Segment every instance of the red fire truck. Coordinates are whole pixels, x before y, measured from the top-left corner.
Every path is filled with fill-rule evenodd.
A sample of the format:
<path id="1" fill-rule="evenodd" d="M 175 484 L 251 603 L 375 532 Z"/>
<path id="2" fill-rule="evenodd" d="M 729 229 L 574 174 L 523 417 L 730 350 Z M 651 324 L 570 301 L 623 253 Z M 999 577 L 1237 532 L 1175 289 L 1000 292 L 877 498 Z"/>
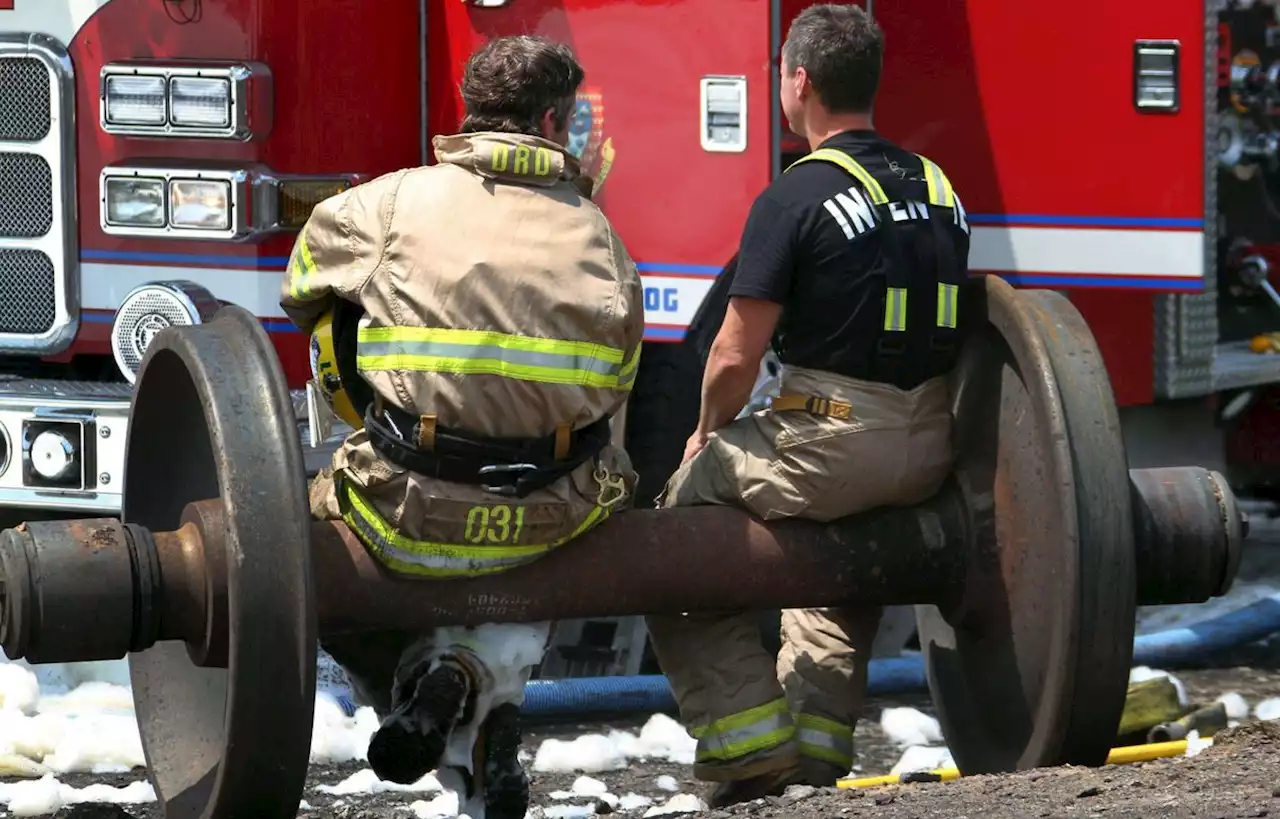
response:
<path id="1" fill-rule="evenodd" d="M 309 342 L 284 319 L 276 300 L 293 237 L 316 202 L 365 178 L 432 160 L 429 138 L 457 127 L 459 67 L 477 45 L 496 35 L 534 31 L 572 44 L 588 72 L 573 120 L 573 149 L 602 184 L 597 196 L 645 276 L 646 346 L 625 433 L 651 495 L 676 462 L 696 411 L 698 363 L 679 342 L 711 282 L 731 255 L 752 197 L 807 147 L 787 132 L 776 101 L 779 44 L 801 0 L 0 0 L 0 475 L 0 507 L 55 515 L 118 510 L 130 382 L 147 342 L 163 326 L 200 322 L 225 301 L 254 310 L 275 340 L 304 425 Z M 1229 467 L 1244 484 L 1261 485 L 1280 462 L 1280 355 L 1263 353 L 1280 324 L 1280 135 L 1270 118 L 1280 104 L 1280 44 L 1274 3 L 1203 0 L 1091 0 L 1067 6 L 1010 0 L 875 0 L 872 9 L 887 35 L 887 56 L 876 120 L 882 132 L 943 165 L 963 199 L 972 231 L 971 267 L 1025 286 L 1065 290 L 1086 317 L 1105 355 L 1135 461 L 1184 460 Z"/>

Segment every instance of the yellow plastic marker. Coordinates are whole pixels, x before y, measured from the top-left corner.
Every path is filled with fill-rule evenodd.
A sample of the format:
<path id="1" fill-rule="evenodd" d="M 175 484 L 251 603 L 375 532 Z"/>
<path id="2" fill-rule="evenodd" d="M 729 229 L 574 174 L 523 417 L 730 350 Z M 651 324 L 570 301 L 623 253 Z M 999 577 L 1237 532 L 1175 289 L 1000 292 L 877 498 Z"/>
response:
<path id="1" fill-rule="evenodd" d="M 1128 764 L 1184 755 L 1189 744 L 1185 739 L 1177 741 L 1121 747 L 1112 749 L 1107 758 L 1107 764 Z M 853 779 L 839 780 L 836 784 L 838 788 L 847 789 L 878 787 L 890 785 L 924 782 L 943 782 L 958 779 L 961 775 L 958 769 L 947 768 L 932 771 Z"/>

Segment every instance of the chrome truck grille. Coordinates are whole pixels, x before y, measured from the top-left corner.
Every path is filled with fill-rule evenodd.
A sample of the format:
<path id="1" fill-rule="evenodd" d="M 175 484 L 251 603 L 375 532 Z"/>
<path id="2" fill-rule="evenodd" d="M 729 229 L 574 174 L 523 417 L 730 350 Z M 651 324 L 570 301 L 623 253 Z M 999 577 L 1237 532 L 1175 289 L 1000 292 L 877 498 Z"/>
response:
<path id="1" fill-rule="evenodd" d="M 62 351 L 74 340 L 79 320 L 78 249 L 75 233 L 74 96 L 71 64 L 63 46 L 41 34 L 4 34 L 0 36 L 0 352 L 47 354 Z"/>

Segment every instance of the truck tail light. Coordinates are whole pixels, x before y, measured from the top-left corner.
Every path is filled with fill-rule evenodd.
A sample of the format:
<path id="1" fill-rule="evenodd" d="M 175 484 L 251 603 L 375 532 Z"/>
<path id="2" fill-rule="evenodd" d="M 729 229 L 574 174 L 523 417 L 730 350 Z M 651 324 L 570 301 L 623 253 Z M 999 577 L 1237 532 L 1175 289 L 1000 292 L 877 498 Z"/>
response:
<path id="1" fill-rule="evenodd" d="M 1134 105 L 1140 112 L 1161 112 L 1176 113 L 1179 109 L 1179 78 L 1178 61 L 1180 45 L 1177 41 L 1142 40 L 1135 43 L 1134 56 Z"/>

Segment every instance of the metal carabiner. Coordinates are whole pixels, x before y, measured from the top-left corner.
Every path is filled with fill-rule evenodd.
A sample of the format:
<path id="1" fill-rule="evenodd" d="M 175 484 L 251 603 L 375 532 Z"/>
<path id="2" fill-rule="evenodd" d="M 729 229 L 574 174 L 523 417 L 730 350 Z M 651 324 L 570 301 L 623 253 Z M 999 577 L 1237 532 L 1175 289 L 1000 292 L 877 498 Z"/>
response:
<path id="1" fill-rule="evenodd" d="M 599 486 L 599 492 L 595 504 L 602 509 L 606 510 L 610 509 L 628 497 L 628 492 L 625 481 L 621 475 L 612 475 L 601 466 L 597 465 L 593 473 L 593 478 Z"/>

